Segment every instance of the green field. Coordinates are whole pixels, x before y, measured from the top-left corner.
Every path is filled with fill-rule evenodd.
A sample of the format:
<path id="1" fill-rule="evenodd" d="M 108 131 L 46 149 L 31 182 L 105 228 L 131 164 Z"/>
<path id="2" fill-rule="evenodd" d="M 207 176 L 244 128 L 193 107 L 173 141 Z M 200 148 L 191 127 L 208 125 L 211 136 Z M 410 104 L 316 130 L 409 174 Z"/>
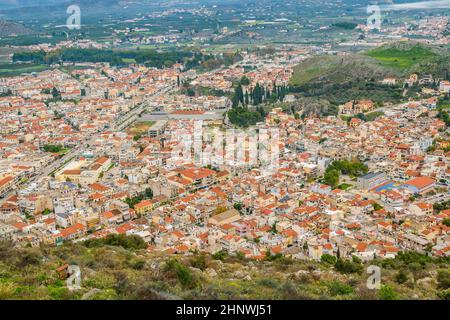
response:
<path id="1" fill-rule="evenodd" d="M 387 67 L 395 68 L 400 70 L 407 69 L 421 62 L 436 56 L 436 54 L 430 50 L 419 45 L 417 45 L 406 50 L 395 48 L 378 48 L 370 51 L 365 54 L 379 61 L 383 65 Z"/>
<path id="2" fill-rule="evenodd" d="M 48 69 L 48 66 L 43 65 L 39 64 L 28 63 L 26 64 L 0 64 L 0 77 L 16 76 L 25 73 L 38 72 L 43 71 Z"/>
<path id="3" fill-rule="evenodd" d="M 134 59 L 123 58 L 122 61 L 125 63 L 134 63 L 132 64 L 136 63 L 136 60 Z"/>

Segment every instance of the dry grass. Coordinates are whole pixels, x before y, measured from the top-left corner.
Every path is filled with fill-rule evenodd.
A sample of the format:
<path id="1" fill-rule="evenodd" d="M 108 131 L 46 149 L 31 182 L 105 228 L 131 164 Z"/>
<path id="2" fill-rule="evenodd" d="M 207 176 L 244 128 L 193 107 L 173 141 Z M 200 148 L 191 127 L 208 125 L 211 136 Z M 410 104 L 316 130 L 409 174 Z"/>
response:
<path id="1" fill-rule="evenodd" d="M 127 130 L 128 133 L 134 135 L 142 135 L 147 133 L 149 129 L 153 126 L 155 122 L 151 121 L 147 121 L 143 122 L 138 122 L 136 123 Z"/>

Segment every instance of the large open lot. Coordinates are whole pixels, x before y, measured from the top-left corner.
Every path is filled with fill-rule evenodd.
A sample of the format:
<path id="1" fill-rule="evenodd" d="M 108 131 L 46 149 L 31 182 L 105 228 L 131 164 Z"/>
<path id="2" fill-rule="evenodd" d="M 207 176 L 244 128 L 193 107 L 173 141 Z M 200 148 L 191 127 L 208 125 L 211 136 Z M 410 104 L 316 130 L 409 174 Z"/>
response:
<path id="1" fill-rule="evenodd" d="M 145 121 L 141 122 L 137 122 L 126 131 L 130 134 L 137 135 L 141 135 L 146 133 L 154 124 L 156 122 L 152 121 Z"/>

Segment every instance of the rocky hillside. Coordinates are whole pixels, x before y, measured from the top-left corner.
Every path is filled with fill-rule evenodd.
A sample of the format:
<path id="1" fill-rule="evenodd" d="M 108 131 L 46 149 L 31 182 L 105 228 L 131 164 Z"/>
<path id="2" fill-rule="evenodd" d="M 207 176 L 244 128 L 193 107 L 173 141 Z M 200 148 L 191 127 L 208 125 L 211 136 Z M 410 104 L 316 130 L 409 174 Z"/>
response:
<path id="1" fill-rule="evenodd" d="M 96 241 L 83 244 L 69 244 L 56 248 L 50 247 L 15 249 L 8 243 L 0 243 L 0 299 L 221 299 L 450 299 L 450 271 L 448 267 L 448 260 L 439 260 L 416 254 L 403 254 L 399 258 L 373 262 L 381 267 L 381 290 L 369 290 L 366 285 L 367 278 L 366 269 L 368 265 L 357 260 L 351 261 L 338 260 L 330 256 L 323 256 L 323 262 L 299 261 L 278 255 L 269 255 L 262 261 L 250 261 L 239 255 L 230 256 L 222 251 L 213 255 L 192 253 L 180 256 L 149 253 L 139 242 L 120 239 L 113 239 L 110 246 Z M 68 290 L 64 281 L 56 270 L 65 264 L 78 265 L 81 269 L 82 289 L 74 291 Z"/>

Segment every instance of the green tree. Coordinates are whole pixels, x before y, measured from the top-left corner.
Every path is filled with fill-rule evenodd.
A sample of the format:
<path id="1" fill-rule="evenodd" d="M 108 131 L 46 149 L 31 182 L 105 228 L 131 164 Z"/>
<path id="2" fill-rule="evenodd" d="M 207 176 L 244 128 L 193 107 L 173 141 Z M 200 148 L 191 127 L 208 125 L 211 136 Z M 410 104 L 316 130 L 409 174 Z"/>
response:
<path id="1" fill-rule="evenodd" d="M 329 254 L 323 254 L 321 257 L 321 261 L 328 264 L 333 265 L 335 265 L 337 261 L 337 259 L 336 257 Z"/>
<path id="2" fill-rule="evenodd" d="M 240 84 L 246 86 L 250 84 L 250 81 L 247 76 L 244 75 L 241 79 L 240 82 Z"/>
<path id="3" fill-rule="evenodd" d="M 383 207 L 379 204 L 376 202 L 375 201 L 372 205 L 375 211 L 377 211 L 383 209 Z"/>
<path id="4" fill-rule="evenodd" d="M 153 197 L 153 192 L 151 188 L 146 188 L 144 192 L 144 195 L 145 199 L 152 199 Z"/>
<path id="5" fill-rule="evenodd" d="M 437 279 L 438 287 L 441 289 L 449 289 L 450 287 L 450 269 L 446 269 L 448 270 L 439 270 L 437 275 Z"/>
<path id="6" fill-rule="evenodd" d="M 234 203 L 233 207 L 235 207 L 233 208 L 239 211 L 241 211 L 243 207 L 243 204 L 239 202 L 238 203 Z"/>
<path id="7" fill-rule="evenodd" d="M 363 266 L 359 263 L 354 262 L 341 259 L 337 259 L 335 266 L 334 264 L 335 269 L 341 273 L 347 274 L 354 273 L 361 273 Z"/>
<path id="8" fill-rule="evenodd" d="M 304 249 L 302 250 L 306 250 L 304 251 L 308 250 L 308 244 L 306 240 L 303 244 L 302 248 Z"/>
<path id="9" fill-rule="evenodd" d="M 334 188 L 339 184 L 339 171 L 335 169 L 331 169 L 333 170 L 327 170 L 324 175 L 324 180 L 323 178 L 324 183 Z"/>
<path id="10" fill-rule="evenodd" d="M 191 272 L 190 269 L 183 264 L 179 262 L 175 259 L 171 259 L 166 262 L 166 264 L 164 270 L 170 273 L 174 273 L 181 285 L 184 289 L 193 289 L 196 285 L 196 280 L 194 276 Z"/>
<path id="11" fill-rule="evenodd" d="M 57 89 L 56 87 L 53 87 L 52 91 L 52 95 L 54 99 L 59 99 L 61 98 L 61 94 Z"/>
<path id="12" fill-rule="evenodd" d="M 84 241 L 83 243 L 87 248 L 100 247 L 105 245 L 116 246 L 120 246 L 126 249 L 130 249 L 134 250 L 145 249 L 149 246 L 147 244 L 140 236 L 134 235 L 130 235 L 128 236 L 124 234 L 110 234 L 104 238 L 95 238 Z"/>
<path id="13" fill-rule="evenodd" d="M 60 152 L 63 148 L 63 146 L 59 145 L 55 145 L 47 144 L 43 146 L 43 150 L 46 152 L 56 153 Z"/>
<path id="14" fill-rule="evenodd" d="M 217 252 L 212 255 L 212 257 L 215 261 L 216 260 L 224 261 L 225 259 L 228 255 L 227 251 L 221 250 Z"/>

